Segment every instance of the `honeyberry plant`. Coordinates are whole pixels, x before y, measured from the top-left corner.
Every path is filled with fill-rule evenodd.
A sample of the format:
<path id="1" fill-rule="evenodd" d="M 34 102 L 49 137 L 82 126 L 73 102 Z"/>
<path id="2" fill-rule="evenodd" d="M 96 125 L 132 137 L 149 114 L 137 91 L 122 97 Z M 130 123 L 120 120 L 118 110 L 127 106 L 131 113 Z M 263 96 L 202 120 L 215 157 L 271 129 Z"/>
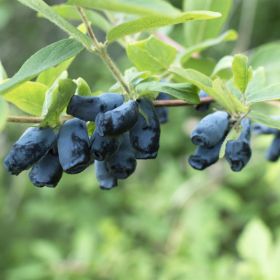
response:
<path id="1" fill-rule="evenodd" d="M 266 79 L 266 69 L 262 66 L 254 68 L 249 64 L 252 59 L 243 54 L 223 57 L 206 71 L 190 61 L 202 59 L 203 51 L 222 42 L 237 40 L 237 33 L 232 29 L 219 34 L 230 10 L 231 1 L 227 0 L 213 6 L 211 11 L 200 10 L 201 3 L 190 0 L 184 13 L 163 0 L 143 0 L 139 1 L 117 0 L 92 1 L 88 0 L 69 0 L 64 4 L 50 6 L 41 0 L 18 0 L 24 5 L 36 11 L 40 17 L 46 18 L 68 34 L 69 38 L 63 39 L 41 49 L 28 59 L 13 77 L 8 78 L 1 66 L 0 105 L 1 130 L 7 122 L 31 123 L 35 125 L 27 129 L 13 146 L 4 161 L 5 168 L 12 174 L 16 175 L 30 168 L 29 177 L 34 185 L 40 187 L 46 186 L 56 187 L 63 173 L 78 174 L 94 163 L 96 176 L 102 189 L 110 189 L 115 187 L 120 179 L 127 179 L 135 170 L 138 160 L 156 158 L 159 149 L 160 125 L 168 120 L 167 106 L 181 106 L 192 105 L 199 111 L 210 110 L 209 105 L 213 103 L 213 111 L 201 120 L 190 136 L 197 149 L 187 160 L 194 169 L 202 170 L 225 157 L 233 171 L 241 171 L 248 163 L 252 154 L 250 141 L 252 130 L 259 134 L 274 134 L 275 138 L 267 153 L 267 160 L 276 161 L 280 155 L 279 135 L 280 123 L 278 117 L 265 114 L 265 106 L 280 98 L 280 84 Z M 67 70 L 77 55 L 83 51 L 87 51 L 93 55 L 98 55 L 115 78 L 115 82 L 106 93 L 93 93 L 86 81 L 81 77 L 69 77 Z M 108 46 L 115 42 L 119 43 L 125 50 L 132 67 L 122 73 L 107 51 Z M 184 47 L 169 37 L 167 28 L 184 23 L 190 40 L 188 47 Z M 7 103 L 14 104 L 28 116 L 10 116 Z M 102 41 L 98 40 L 95 31 L 96 26 L 106 32 L 106 39 Z M 71 20 L 80 21 L 78 26 L 72 25 Z"/>

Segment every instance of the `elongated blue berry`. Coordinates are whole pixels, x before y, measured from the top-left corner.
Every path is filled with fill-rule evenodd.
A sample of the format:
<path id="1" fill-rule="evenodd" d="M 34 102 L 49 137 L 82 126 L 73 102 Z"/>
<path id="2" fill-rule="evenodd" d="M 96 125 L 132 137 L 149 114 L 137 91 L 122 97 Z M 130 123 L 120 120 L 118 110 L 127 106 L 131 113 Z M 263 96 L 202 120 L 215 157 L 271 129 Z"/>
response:
<path id="1" fill-rule="evenodd" d="M 265 135 L 276 134 L 280 131 L 278 129 L 265 126 L 266 125 L 258 124 L 254 124 L 253 127 L 253 132 L 258 135 L 262 134 Z"/>
<path id="2" fill-rule="evenodd" d="M 4 165 L 7 170 L 13 175 L 17 175 L 23 171 L 28 169 L 36 162 L 40 159 L 50 150 L 56 139 L 56 136 L 53 130 L 50 128 L 31 127 L 26 130 L 12 147 L 9 153 L 4 160 Z"/>
<path id="3" fill-rule="evenodd" d="M 91 153 L 94 159 L 99 160 L 97 161 L 102 161 L 114 154 L 119 148 L 120 146 L 120 141 L 119 137 L 107 136 L 101 136 L 95 131 L 91 139 Z"/>
<path id="4" fill-rule="evenodd" d="M 115 178 L 120 179 L 125 179 L 131 175 L 135 170 L 137 164 L 134 152 L 130 142 L 130 139 L 128 133 L 127 133 L 123 135 L 121 145 L 118 151 L 106 161 L 107 166 L 109 171 Z"/>
<path id="5" fill-rule="evenodd" d="M 249 161 L 251 157 L 252 153 L 250 145 L 251 129 L 251 127 L 250 120 L 246 118 L 242 120 L 241 124 L 242 130 L 240 135 L 238 139 L 236 140 L 228 141 L 226 145 L 225 156 L 226 159 L 229 163 L 232 170 L 232 171 L 237 172 L 241 171 L 247 164 Z"/>
<path id="6" fill-rule="evenodd" d="M 109 190 L 117 186 L 117 180 L 109 171 L 107 166 L 106 161 L 96 161 L 95 164 L 95 171 L 96 177 L 99 183 L 101 189 L 108 190 Z"/>
<path id="7" fill-rule="evenodd" d="M 214 146 L 220 142 L 224 137 L 227 133 L 229 129 L 229 114 L 223 111 L 218 111 L 216 112 L 208 115 L 201 120 L 197 126 L 193 131 L 191 135 L 191 139 L 194 145 L 203 146 L 209 148 Z"/>
<path id="8" fill-rule="evenodd" d="M 219 158 L 219 155 L 220 151 L 223 141 L 221 141 L 213 147 L 211 148 L 204 147 L 202 146 L 198 146 L 194 154 L 189 157 L 188 161 L 191 166 L 195 169 L 199 170 L 203 170 L 217 162 Z"/>
<path id="9" fill-rule="evenodd" d="M 280 155 L 280 133 L 278 132 L 274 137 L 274 138 L 271 144 L 266 153 L 266 158 L 268 161 L 275 162 L 279 159 Z"/>
<path id="10" fill-rule="evenodd" d="M 62 176 L 63 172 L 63 170 L 60 164 L 59 159 L 57 154 L 56 154 L 51 150 L 42 158 L 36 163 L 33 166 L 30 172 L 29 173 L 29 178 L 33 185 L 37 186 L 38 187 L 56 187 Z"/>
<path id="11" fill-rule="evenodd" d="M 124 100 L 123 96 L 119 94 L 111 93 L 105 93 L 99 96 L 82 96 L 74 95 L 71 100 L 67 108 L 67 113 L 82 120 L 89 121 L 95 121 L 97 114 L 101 112 L 103 113 L 113 109 L 123 104 Z"/>
<path id="12" fill-rule="evenodd" d="M 86 123 L 84 121 L 77 119 L 72 119 L 67 121 L 61 126 L 58 137 L 57 145 L 60 163 L 62 167 L 65 172 L 71 174 L 75 174 L 80 172 L 87 168 L 91 162 L 89 146 L 89 139 L 87 131 Z"/>
<path id="13" fill-rule="evenodd" d="M 135 150 L 136 158 L 139 159 L 152 159 L 156 157 L 159 148 L 160 134 L 160 124 L 156 113 L 153 105 L 151 101 L 147 99 L 140 99 L 138 102 L 139 112 L 137 121 L 130 131 L 130 139 L 132 146 Z"/>
<path id="14" fill-rule="evenodd" d="M 169 110 L 167 107 L 158 107 L 155 109 L 159 120 L 160 124 L 164 124 L 168 122 L 168 118 Z M 157 100 L 167 100 L 171 99 L 170 95 L 166 94 L 167 93 L 160 92 L 156 99 Z"/>
<path id="15" fill-rule="evenodd" d="M 118 135 L 127 131 L 133 127 L 137 120 L 138 116 L 138 105 L 136 101 L 129 101 L 118 107 L 113 110 L 103 113 L 99 113 L 96 118 L 96 131 L 102 136 L 107 135 L 105 136 L 112 135 Z"/>

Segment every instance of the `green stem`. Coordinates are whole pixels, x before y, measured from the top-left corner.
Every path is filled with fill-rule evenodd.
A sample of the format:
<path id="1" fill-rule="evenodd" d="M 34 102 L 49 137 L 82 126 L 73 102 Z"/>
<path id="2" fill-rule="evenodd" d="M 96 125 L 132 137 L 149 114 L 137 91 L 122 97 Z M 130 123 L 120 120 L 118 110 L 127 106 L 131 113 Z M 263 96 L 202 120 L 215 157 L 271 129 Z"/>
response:
<path id="1" fill-rule="evenodd" d="M 92 42 L 94 47 L 93 51 L 97 52 L 97 53 L 106 65 L 111 72 L 115 79 L 118 81 L 122 88 L 125 94 L 127 94 L 130 98 L 131 96 L 131 92 L 129 87 L 125 81 L 123 76 L 121 72 L 117 66 L 111 58 L 107 51 L 106 45 L 98 41 L 91 27 L 86 15 L 84 11 L 81 7 L 77 7 L 77 8 L 82 20 L 86 27 L 89 36 Z"/>

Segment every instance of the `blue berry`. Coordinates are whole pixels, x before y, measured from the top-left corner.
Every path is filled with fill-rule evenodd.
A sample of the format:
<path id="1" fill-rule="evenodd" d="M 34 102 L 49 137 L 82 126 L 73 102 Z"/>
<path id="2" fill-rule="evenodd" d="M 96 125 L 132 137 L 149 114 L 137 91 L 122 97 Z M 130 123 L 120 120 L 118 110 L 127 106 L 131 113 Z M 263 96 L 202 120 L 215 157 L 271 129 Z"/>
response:
<path id="1" fill-rule="evenodd" d="M 132 145 L 136 152 L 136 159 L 152 159 L 156 157 L 159 148 L 160 134 L 160 124 L 156 113 L 153 105 L 151 101 L 147 99 L 142 99 L 138 101 L 139 113 L 137 121 L 130 131 L 130 140 Z"/>
<path id="2" fill-rule="evenodd" d="M 169 110 L 167 107 L 158 107 L 155 109 L 159 120 L 160 124 L 164 124 L 168 122 L 168 118 Z M 168 100 L 172 98 L 167 94 L 162 92 L 160 92 L 156 99 L 157 100 Z"/>
<path id="3" fill-rule="evenodd" d="M 202 146 L 198 146 L 194 154 L 189 157 L 188 161 L 191 166 L 195 169 L 199 170 L 203 170 L 217 162 L 219 158 L 219 155 L 220 151 L 223 141 L 221 141 L 213 147 L 211 148 L 204 147 Z"/>
<path id="4" fill-rule="evenodd" d="M 103 113 L 99 113 L 96 118 L 96 130 L 101 136 L 118 135 L 127 131 L 133 127 L 137 120 L 138 116 L 138 105 L 136 101 L 129 101 L 118 107 L 113 110 Z"/>
<path id="5" fill-rule="evenodd" d="M 197 126 L 193 131 L 191 135 L 191 139 L 193 143 L 193 144 L 210 148 L 214 146 L 220 142 L 225 136 L 228 132 L 230 123 L 229 122 L 229 114 L 223 111 L 218 111 L 216 112 L 208 115 L 201 120 Z"/>
<path id="6" fill-rule="evenodd" d="M 275 162 L 279 159 L 280 155 L 280 133 L 278 132 L 274 137 L 274 138 L 269 148 L 266 153 L 266 158 L 268 161 Z"/>
<path id="7" fill-rule="evenodd" d="M 67 108 L 67 113 L 82 120 L 87 121 L 95 121 L 97 114 L 101 112 L 103 113 L 114 109 L 123 104 L 124 100 L 123 96 L 119 94 L 111 93 L 105 93 L 99 96 L 84 96 L 74 95 L 71 100 Z"/>
<path id="8" fill-rule="evenodd" d="M 279 130 L 275 128 L 271 128 L 261 124 L 254 124 L 253 127 L 253 132 L 258 135 L 263 134 L 265 135 L 276 134 L 280 131 Z"/>
<path id="9" fill-rule="evenodd" d="M 96 161 L 95 164 L 95 171 L 96 177 L 99 183 L 101 189 L 108 190 L 109 190 L 117 186 L 117 180 L 109 171 L 107 166 L 106 161 Z"/>
<path id="10" fill-rule="evenodd" d="M 118 150 L 120 145 L 120 141 L 119 137 L 104 136 L 100 136 L 95 130 L 91 139 L 91 153 L 94 159 L 99 160 L 97 161 L 102 161 L 112 155 Z"/>
<path id="11" fill-rule="evenodd" d="M 73 174 L 79 173 L 89 166 L 91 162 L 89 146 L 89 139 L 87 131 L 86 123 L 84 121 L 77 119 L 72 119 L 65 122 L 61 127 L 59 132 L 57 144 L 60 163 L 63 169 L 66 173 Z"/>
<path id="12" fill-rule="evenodd" d="M 232 170 L 232 171 L 237 172 L 241 171 L 247 164 L 249 161 L 251 157 L 252 153 L 250 145 L 251 129 L 250 119 L 243 119 L 241 123 L 242 131 L 238 139 L 232 141 L 228 141 L 226 145 L 225 156 L 226 159 L 229 163 Z"/>
<path id="13" fill-rule="evenodd" d="M 137 164 L 134 152 L 130 142 L 130 139 L 128 133 L 125 133 L 122 138 L 122 142 L 120 147 L 119 150 L 106 161 L 107 166 L 109 171 L 115 178 L 120 179 L 125 179 L 131 175 L 135 170 Z"/>
<path id="14" fill-rule="evenodd" d="M 48 151 L 50 152 L 42 158 L 36 163 L 33 166 L 29 174 L 30 182 L 31 180 L 32 184 L 38 187 L 45 187 L 43 186 L 52 187 L 56 187 L 62 176 L 63 172 L 63 170 L 60 164 L 58 157 L 59 156 L 52 151 Z"/>
<path id="15" fill-rule="evenodd" d="M 27 170 L 36 162 L 40 159 L 50 150 L 56 139 L 56 136 L 53 130 L 50 128 L 31 127 L 26 130 L 13 146 L 9 154 L 5 157 L 4 164 L 5 167 L 11 174 L 16 175 L 20 174 L 23 170 Z"/>

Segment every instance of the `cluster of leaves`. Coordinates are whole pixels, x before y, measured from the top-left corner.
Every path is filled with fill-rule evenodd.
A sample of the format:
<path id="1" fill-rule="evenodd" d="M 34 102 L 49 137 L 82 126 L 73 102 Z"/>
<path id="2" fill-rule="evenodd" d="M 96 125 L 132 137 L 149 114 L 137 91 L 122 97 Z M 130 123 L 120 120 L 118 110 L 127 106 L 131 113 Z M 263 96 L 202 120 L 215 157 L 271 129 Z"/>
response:
<path id="1" fill-rule="evenodd" d="M 85 81 L 80 78 L 74 81 L 68 78 L 67 69 L 75 57 L 84 49 L 94 51 L 90 38 L 82 32 L 86 29 L 82 24 L 77 28 L 67 20 L 80 20 L 76 6 L 83 7 L 88 18 L 93 25 L 97 26 L 106 33 L 106 46 L 117 40 L 125 49 L 128 57 L 135 67 L 127 70 L 124 77 L 133 93 L 133 98 L 138 98 L 145 95 L 155 98 L 159 92 L 163 91 L 178 99 L 182 99 L 192 104 L 199 104 L 198 90 L 201 89 L 208 93 L 217 103 L 221 107 L 237 119 L 246 115 L 253 120 L 276 128 L 280 128 L 279 120 L 264 113 L 262 107 L 254 105 L 280 99 L 280 84 L 274 82 L 264 67 L 257 67 L 268 62 L 261 59 L 270 49 L 265 48 L 257 52 L 249 59 L 244 55 L 226 56 L 216 63 L 212 63 L 207 72 L 201 71 L 199 65 L 207 60 L 201 55 L 195 57 L 206 49 L 222 42 L 235 40 L 237 36 L 236 32 L 232 30 L 219 34 L 229 12 L 232 2 L 228 0 L 221 5 L 216 1 L 211 1 L 211 11 L 204 11 L 205 5 L 198 1 L 184 1 L 185 11 L 181 11 L 162 0 L 152 1 L 128 1 L 122 0 L 114 1 L 110 0 L 104 1 L 70 0 L 65 4 L 49 6 L 42 0 L 34 1 L 18 0 L 23 4 L 38 12 L 38 15 L 44 17 L 69 34 L 71 38 L 61 40 L 42 49 L 29 58 L 12 78 L 7 79 L 4 68 L 1 66 L 2 85 L 0 85 L 1 99 L 1 125 L 2 129 L 8 113 L 6 101 L 10 102 L 28 114 L 44 117 L 41 126 L 55 127 L 59 125 L 59 119 L 70 99 L 73 94 L 80 94 L 93 95 Z M 159 38 L 165 31 L 157 28 L 176 25 L 185 22 L 186 35 L 189 46 L 185 48 L 177 48 Z M 121 91 L 120 85 L 116 84 L 110 90 Z M 249 64 L 254 65 L 254 69 Z"/>

